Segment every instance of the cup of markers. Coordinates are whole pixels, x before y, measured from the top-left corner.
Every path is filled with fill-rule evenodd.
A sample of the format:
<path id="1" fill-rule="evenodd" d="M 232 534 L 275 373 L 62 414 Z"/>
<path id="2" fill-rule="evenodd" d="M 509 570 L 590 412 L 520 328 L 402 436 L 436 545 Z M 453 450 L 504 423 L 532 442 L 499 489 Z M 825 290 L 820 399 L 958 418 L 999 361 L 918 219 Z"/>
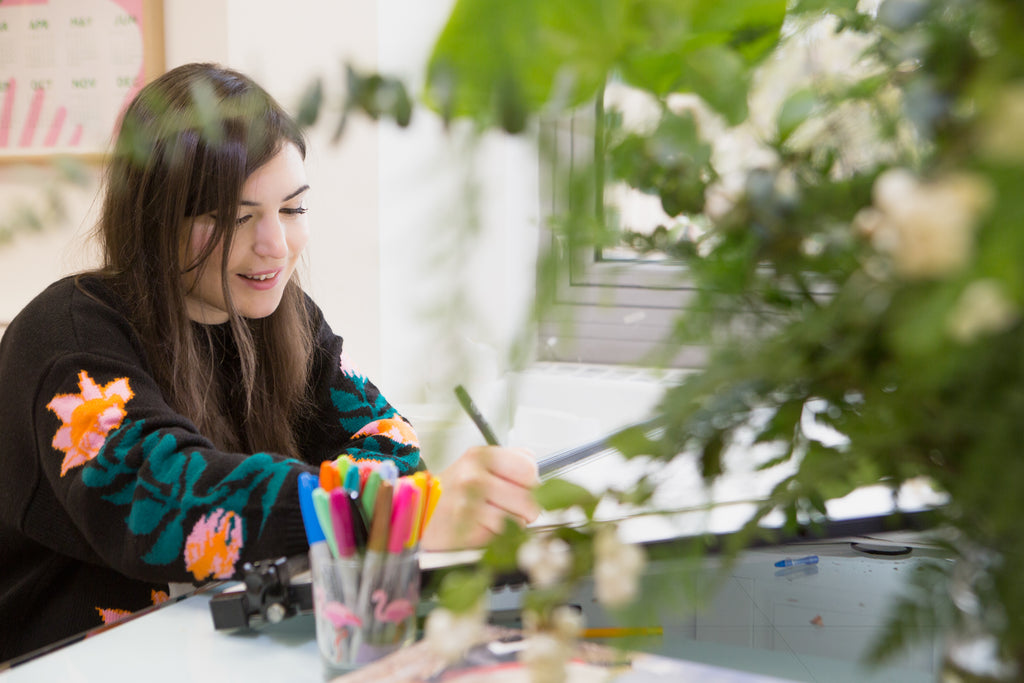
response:
<path id="1" fill-rule="evenodd" d="M 419 542 L 441 495 L 440 482 L 426 471 L 400 477 L 394 462 L 356 461 L 344 454 L 336 460 L 322 463 L 319 477 L 307 472 L 299 475 L 298 485 L 303 519 L 310 547 L 309 553 L 317 640 L 324 667 L 329 674 L 341 673 L 356 669 L 416 640 L 416 613 L 420 588 Z"/>

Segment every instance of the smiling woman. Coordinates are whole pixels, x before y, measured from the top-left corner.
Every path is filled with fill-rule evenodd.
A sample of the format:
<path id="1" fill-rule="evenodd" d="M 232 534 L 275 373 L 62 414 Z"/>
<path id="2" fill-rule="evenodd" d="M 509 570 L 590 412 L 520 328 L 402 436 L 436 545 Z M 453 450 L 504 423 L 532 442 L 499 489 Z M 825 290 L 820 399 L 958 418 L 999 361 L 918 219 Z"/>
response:
<path id="1" fill-rule="evenodd" d="M 229 299 L 244 317 L 252 319 L 265 318 L 276 310 L 309 237 L 304 200 L 309 189 L 302 157 L 295 144 L 286 144 L 273 158 L 249 177 L 243 186 L 241 203 L 231 247 L 226 259 L 228 276 L 225 280 L 219 270 L 204 267 L 203 253 L 210 245 L 216 219 L 214 215 L 199 216 L 191 220 L 191 238 L 184 259 L 187 265 L 183 276 L 186 294 L 185 302 L 189 317 L 195 321 L 212 325 L 228 321 Z M 208 253 L 214 264 L 223 260 L 223 244 L 217 242 Z"/>
<path id="2" fill-rule="evenodd" d="M 126 110 L 107 170 L 104 201 L 97 228 L 105 259 L 102 268 L 58 281 L 36 297 L 11 323 L 0 342 L 0 426 L 0 662 L 168 599 L 171 584 L 235 577 L 245 563 L 307 552 L 296 480 L 343 454 L 358 460 L 393 461 L 401 474 L 424 469 L 415 431 L 357 368 L 313 301 L 301 289 L 295 266 L 309 239 L 304 139 L 297 125 L 266 92 L 242 74 L 208 64 L 189 64 L 172 70 L 144 88 Z M 421 543 L 428 550 L 480 544 L 503 528 L 506 516 L 523 523 L 537 516 L 528 488 L 536 482 L 536 463 L 523 451 L 488 447 L 470 450 L 437 476 L 445 489 Z"/>

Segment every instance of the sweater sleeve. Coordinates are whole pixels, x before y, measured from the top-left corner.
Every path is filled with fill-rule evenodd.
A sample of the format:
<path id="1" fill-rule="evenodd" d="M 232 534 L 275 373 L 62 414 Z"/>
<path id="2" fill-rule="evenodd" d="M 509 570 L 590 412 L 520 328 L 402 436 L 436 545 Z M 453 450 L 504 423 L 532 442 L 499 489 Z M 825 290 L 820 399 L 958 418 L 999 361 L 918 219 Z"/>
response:
<path id="1" fill-rule="evenodd" d="M 67 555 L 109 566 L 125 575 L 144 581 L 199 581 L 234 577 L 244 562 L 303 552 L 306 546 L 297 496 L 297 474 L 312 467 L 271 453 L 244 454 L 219 451 L 185 418 L 167 406 L 157 385 L 138 363 L 94 353 L 75 353 L 60 357 L 42 378 L 34 410 L 44 498 L 52 491 L 60 515 L 33 514 L 47 506 L 30 509 L 25 521 L 25 533 Z"/>
<path id="2" fill-rule="evenodd" d="M 235 577 L 245 562 L 305 552 L 307 545 L 298 501 L 297 478 L 302 471 L 315 471 L 314 466 L 273 453 L 237 453 L 218 450 L 188 419 L 171 408 L 150 372 L 138 339 L 111 292 L 90 279 L 80 287 L 69 278 L 52 286 L 25 308 L 11 324 L 0 343 L 0 377 L 11 390 L 0 404 L 0 419 L 6 438 L 0 453 L 0 471 L 12 484 L 1 508 L 0 522 L 40 547 L 86 566 L 107 567 L 127 577 L 146 583 L 189 582 Z"/>
<path id="3" fill-rule="evenodd" d="M 333 332 L 320 311 L 310 302 L 316 337 L 312 374 L 312 387 L 315 409 L 299 430 L 303 458 L 314 464 L 346 454 L 357 460 L 393 460 L 402 475 L 423 469 L 418 438 L 412 426 L 385 398 L 378 389 L 360 370 L 344 349 L 343 339 Z"/>

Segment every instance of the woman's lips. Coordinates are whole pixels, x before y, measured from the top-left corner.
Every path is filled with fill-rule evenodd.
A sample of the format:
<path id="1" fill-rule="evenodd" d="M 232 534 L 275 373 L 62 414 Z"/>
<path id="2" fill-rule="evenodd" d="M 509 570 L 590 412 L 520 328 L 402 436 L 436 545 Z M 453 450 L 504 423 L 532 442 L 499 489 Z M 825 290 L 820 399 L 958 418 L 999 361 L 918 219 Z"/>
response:
<path id="1" fill-rule="evenodd" d="M 281 270 L 275 270 L 260 273 L 242 274 L 238 274 L 244 283 L 250 287 L 259 290 L 264 290 L 273 288 L 277 283 Z"/>

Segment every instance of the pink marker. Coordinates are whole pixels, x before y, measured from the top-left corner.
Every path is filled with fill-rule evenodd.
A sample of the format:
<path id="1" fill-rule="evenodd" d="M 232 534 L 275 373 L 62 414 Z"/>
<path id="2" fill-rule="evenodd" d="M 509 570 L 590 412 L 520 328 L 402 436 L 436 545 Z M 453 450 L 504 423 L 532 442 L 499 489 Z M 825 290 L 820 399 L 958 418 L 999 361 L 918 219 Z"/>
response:
<path id="1" fill-rule="evenodd" d="M 353 557 L 356 553 L 356 547 L 354 536 L 350 505 L 347 492 L 341 487 L 333 489 L 330 493 L 330 513 L 337 546 L 339 558 L 346 559 Z"/>
<path id="2" fill-rule="evenodd" d="M 413 519 L 413 509 L 416 487 L 406 480 L 400 479 L 396 482 L 391 517 L 390 533 L 388 543 L 388 552 L 392 554 L 398 554 L 402 552 L 410 533 Z"/>

